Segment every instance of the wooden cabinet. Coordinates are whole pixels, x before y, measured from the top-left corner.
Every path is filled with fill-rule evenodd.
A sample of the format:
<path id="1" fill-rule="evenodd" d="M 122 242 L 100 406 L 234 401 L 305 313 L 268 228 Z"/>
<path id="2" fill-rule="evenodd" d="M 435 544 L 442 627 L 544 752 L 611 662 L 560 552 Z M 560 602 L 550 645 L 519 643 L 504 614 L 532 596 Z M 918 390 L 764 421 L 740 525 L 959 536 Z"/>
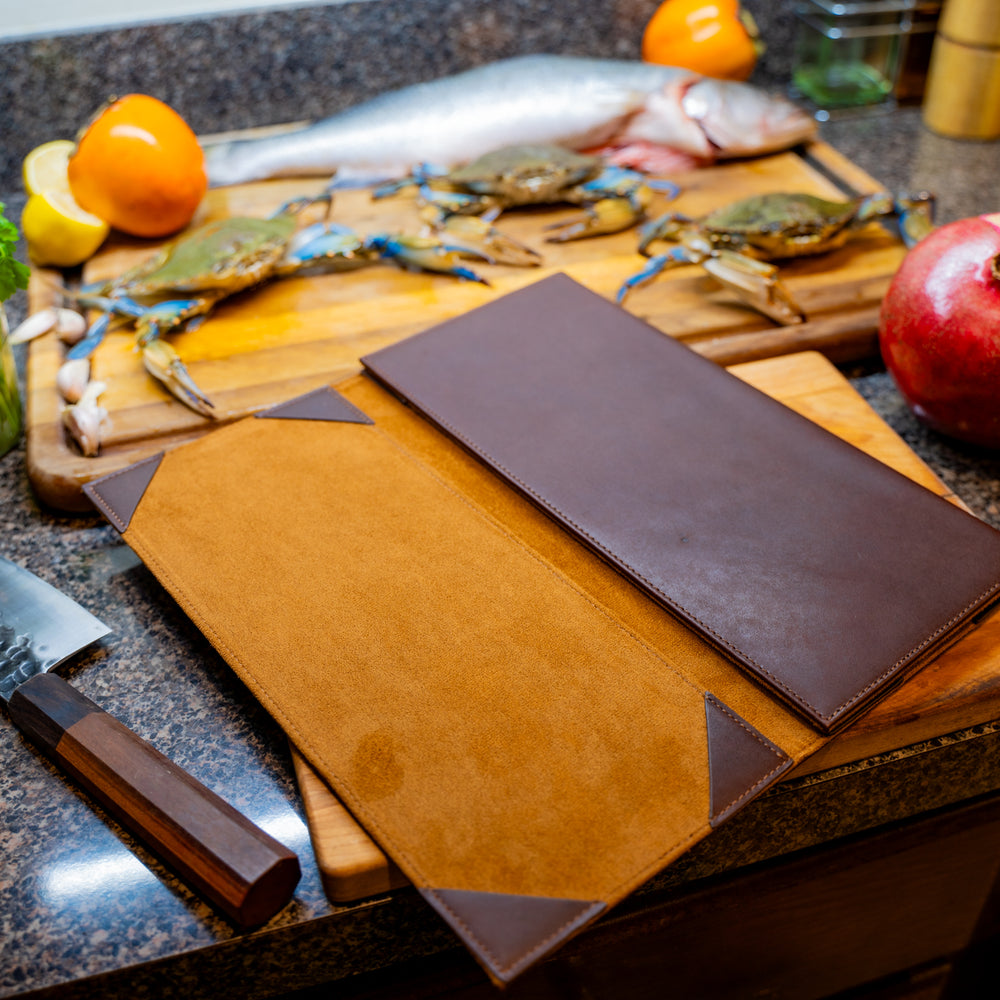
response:
<path id="1" fill-rule="evenodd" d="M 413 1000 L 436 997 L 458 1000 L 712 1000 L 809 1000 L 851 991 L 850 996 L 886 1000 L 965 1000 L 987 995 L 970 991 L 995 957 L 994 972 L 1000 964 L 1000 899 L 996 886 L 1000 863 L 1000 795 L 991 797 L 766 862 L 655 897 L 635 897 L 500 994 L 461 950 L 337 985 L 337 996 L 357 1000 Z M 296 996 L 301 1000 L 322 995 L 322 987 Z"/>

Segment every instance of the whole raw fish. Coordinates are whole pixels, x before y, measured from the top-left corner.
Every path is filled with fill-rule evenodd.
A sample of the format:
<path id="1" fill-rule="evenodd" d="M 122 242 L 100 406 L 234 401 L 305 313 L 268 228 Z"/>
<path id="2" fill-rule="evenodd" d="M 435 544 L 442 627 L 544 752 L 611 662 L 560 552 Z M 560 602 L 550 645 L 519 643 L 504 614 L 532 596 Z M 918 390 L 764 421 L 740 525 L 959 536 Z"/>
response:
<path id="1" fill-rule="evenodd" d="M 813 118 L 786 100 L 746 84 L 710 79 L 683 69 L 633 61 L 595 59 L 553 55 L 530 55 L 494 62 L 458 74 L 388 92 L 298 130 L 279 135 L 206 145 L 206 167 L 211 184 L 216 186 L 281 176 L 338 174 L 339 178 L 399 176 L 423 161 L 450 167 L 506 145 L 550 143 L 575 149 L 616 148 L 615 161 L 649 170 L 664 169 L 672 164 L 656 156 L 666 150 L 686 155 L 688 163 L 759 154 L 789 147 L 815 135 Z"/>

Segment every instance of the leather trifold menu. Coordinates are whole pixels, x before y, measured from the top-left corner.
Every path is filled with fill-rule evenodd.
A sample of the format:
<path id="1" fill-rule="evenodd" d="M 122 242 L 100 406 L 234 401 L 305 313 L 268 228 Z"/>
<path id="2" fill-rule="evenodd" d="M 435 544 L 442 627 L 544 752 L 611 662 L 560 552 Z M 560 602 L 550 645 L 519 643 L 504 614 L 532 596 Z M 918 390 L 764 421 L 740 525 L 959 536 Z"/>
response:
<path id="1" fill-rule="evenodd" d="M 496 981 L 508 983 L 620 901 L 826 742 L 828 734 L 985 614 L 1000 589 L 1000 534 L 873 461 L 563 275 L 548 278 L 365 359 L 367 370 L 89 483 L 87 493 L 290 737 L 298 750 Z"/>

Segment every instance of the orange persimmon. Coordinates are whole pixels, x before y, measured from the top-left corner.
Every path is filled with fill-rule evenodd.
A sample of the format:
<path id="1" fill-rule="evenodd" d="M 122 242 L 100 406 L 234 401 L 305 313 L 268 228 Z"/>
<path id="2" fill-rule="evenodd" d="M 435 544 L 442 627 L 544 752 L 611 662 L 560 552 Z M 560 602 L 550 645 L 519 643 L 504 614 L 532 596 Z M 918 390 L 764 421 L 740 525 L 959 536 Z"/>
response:
<path id="1" fill-rule="evenodd" d="M 738 0 L 665 0 L 654 13 L 644 31 L 642 42 L 642 56 L 645 61 L 686 68 L 705 75 L 722 79 L 745 80 L 749 77 L 763 48 L 756 26 L 750 14 L 742 8 Z"/>
<path id="2" fill-rule="evenodd" d="M 134 93 L 115 100 L 99 113 L 83 132 L 67 165 L 71 193 L 81 207 L 125 233 L 142 237 L 162 237 L 178 231 L 190 222 L 207 188 L 203 151 L 193 131 L 175 110 L 152 96 Z"/>

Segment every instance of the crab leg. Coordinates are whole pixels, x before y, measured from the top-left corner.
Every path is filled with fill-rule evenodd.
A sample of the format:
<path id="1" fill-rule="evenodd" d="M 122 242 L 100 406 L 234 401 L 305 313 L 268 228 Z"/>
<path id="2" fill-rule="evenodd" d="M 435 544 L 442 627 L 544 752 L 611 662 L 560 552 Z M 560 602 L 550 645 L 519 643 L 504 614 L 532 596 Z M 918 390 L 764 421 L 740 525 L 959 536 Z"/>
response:
<path id="1" fill-rule="evenodd" d="M 453 215 L 476 215 L 502 207 L 500 200 L 492 196 L 445 189 L 433 189 L 422 183 L 419 188 L 419 202 L 422 207 L 421 215 L 432 216 L 435 222 Z"/>
<path id="2" fill-rule="evenodd" d="M 306 195 L 287 200 L 272 213 L 270 218 L 274 219 L 283 216 L 296 215 L 315 204 L 326 204 L 326 217 L 328 218 L 333 206 L 333 187 L 332 182 L 323 191 L 316 195 Z"/>
<path id="3" fill-rule="evenodd" d="M 408 175 L 384 181 L 374 187 L 372 194 L 373 201 L 389 197 L 410 186 L 425 187 L 430 180 L 445 177 L 449 171 L 446 167 L 427 163 L 419 163 Z"/>
<path id="4" fill-rule="evenodd" d="M 677 245 L 664 253 L 651 257 L 643 269 L 625 280 L 618 290 L 617 301 L 621 303 L 629 291 L 649 281 L 668 268 L 689 264 L 700 264 L 704 269 L 756 310 L 784 325 L 792 325 L 804 321 L 804 312 L 778 277 L 778 269 L 773 265 L 726 250 L 703 250 L 693 245 Z"/>
<path id="5" fill-rule="evenodd" d="M 133 300 L 125 296 L 114 298 L 93 294 L 87 291 L 82 290 L 74 295 L 78 303 L 85 308 L 99 309 L 100 314 L 87 328 L 84 337 L 71 346 L 67 352 L 66 359 L 73 360 L 87 358 L 93 353 L 103 340 L 111 324 L 113 317 L 136 318 L 144 312 L 144 308 Z"/>
<path id="6" fill-rule="evenodd" d="M 658 240 L 669 240 L 678 239 L 681 233 L 695 221 L 689 217 L 675 213 L 667 213 L 650 220 L 639 227 L 639 235 L 638 252 L 643 255 L 648 255 L 650 244 Z"/>
<path id="7" fill-rule="evenodd" d="M 664 271 L 672 267 L 702 262 L 703 257 L 693 255 L 684 246 L 677 246 L 661 254 L 655 255 L 649 258 L 647 264 L 639 271 L 627 278 L 619 288 L 616 296 L 616 300 L 620 305 L 631 290 L 647 283 Z"/>
<path id="8" fill-rule="evenodd" d="M 365 241 L 349 228 L 335 223 L 317 222 L 297 232 L 291 239 L 283 257 L 275 266 L 273 273 L 277 278 L 312 272 L 341 272 L 365 266 L 374 262 L 378 255 L 365 245 Z"/>

